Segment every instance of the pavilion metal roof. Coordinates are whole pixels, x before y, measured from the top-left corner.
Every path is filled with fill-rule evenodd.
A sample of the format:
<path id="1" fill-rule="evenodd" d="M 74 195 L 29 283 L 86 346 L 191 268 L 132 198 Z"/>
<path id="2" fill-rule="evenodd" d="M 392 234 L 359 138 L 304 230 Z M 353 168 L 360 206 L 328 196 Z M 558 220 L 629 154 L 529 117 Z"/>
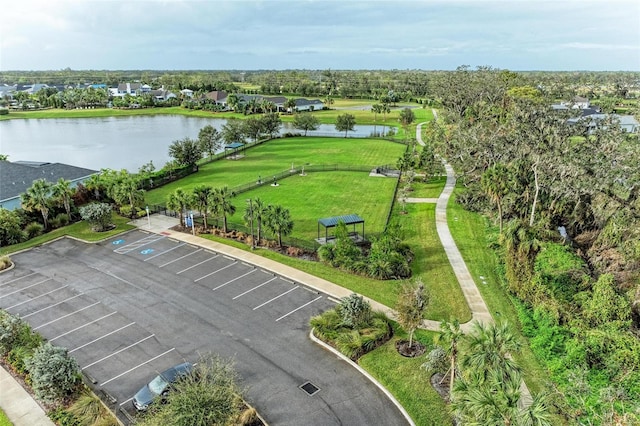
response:
<path id="1" fill-rule="evenodd" d="M 360 215 L 354 214 L 350 214 L 348 215 L 336 216 L 332 217 L 319 219 L 318 222 L 325 227 L 332 227 L 336 226 L 339 222 L 343 222 L 347 225 L 360 223 L 364 223 L 364 219 L 359 216 Z"/>
<path id="2" fill-rule="evenodd" d="M 235 142 L 236 143 L 232 143 L 224 146 L 226 147 L 223 148 L 228 149 L 236 149 L 241 147 L 245 145 L 243 143 Z"/>

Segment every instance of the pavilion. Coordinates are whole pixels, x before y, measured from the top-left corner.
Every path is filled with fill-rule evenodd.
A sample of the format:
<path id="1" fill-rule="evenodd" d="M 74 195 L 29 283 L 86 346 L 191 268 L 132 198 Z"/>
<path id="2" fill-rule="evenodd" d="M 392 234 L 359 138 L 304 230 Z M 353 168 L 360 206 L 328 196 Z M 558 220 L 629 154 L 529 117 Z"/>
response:
<path id="1" fill-rule="evenodd" d="M 329 228 L 334 228 L 341 222 L 348 226 L 353 225 L 353 231 L 349 232 L 349 236 L 357 243 L 365 243 L 364 219 L 356 214 L 350 214 L 348 215 L 337 216 L 320 219 L 318 221 L 318 232 L 316 241 L 321 244 L 325 244 L 329 243 L 336 238 L 335 235 L 329 235 Z M 356 230 L 356 225 L 362 224 L 362 231 L 360 235 Z M 325 236 L 322 238 L 320 232 L 321 224 L 325 231 Z"/>

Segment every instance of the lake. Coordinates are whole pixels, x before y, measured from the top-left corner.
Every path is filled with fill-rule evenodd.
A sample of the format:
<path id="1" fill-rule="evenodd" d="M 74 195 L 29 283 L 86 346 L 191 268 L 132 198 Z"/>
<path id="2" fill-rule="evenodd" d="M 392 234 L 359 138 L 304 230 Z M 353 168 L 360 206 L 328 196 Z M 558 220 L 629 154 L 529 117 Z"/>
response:
<path id="1" fill-rule="evenodd" d="M 157 170 L 169 162 L 168 147 L 173 141 L 185 138 L 197 138 L 200 129 L 207 125 L 211 125 L 220 130 L 225 123 L 226 119 L 188 117 L 177 115 L 155 115 L 153 116 L 140 116 L 70 119 L 21 119 L 0 121 L 0 154 L 9 155 L 9 161 L 29 161 L 58 162 L 96 170 L 104 168 L 117 169 L 125 169 L 135 173 L 142 165 L 152 161 Z M 309 131 L 308 136 L 343 136 L 345 132 L 337 132 L 332 124 L 324 124 L 316 131 Z M 355 125 L 355 132 L 349 132 L 349 137 L 366 137 L 374 132 L 374 125 Z M 282 132 L 301 132 L 292 128 L 290 123 L 283 123 Z M 381 130 L 383 126 L 377 126 L 377 131 Z"/>

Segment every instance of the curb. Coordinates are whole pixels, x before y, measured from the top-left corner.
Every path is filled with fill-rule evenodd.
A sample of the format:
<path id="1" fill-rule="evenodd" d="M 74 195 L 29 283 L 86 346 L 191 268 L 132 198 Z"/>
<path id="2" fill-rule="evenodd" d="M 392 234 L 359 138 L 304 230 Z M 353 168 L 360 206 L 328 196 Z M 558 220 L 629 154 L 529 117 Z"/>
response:
<path id="1" fill-rule="evenodd" d="M 416 426 L 414 422 L 408 413 L 404 408 L 387 389 L 365 370 L 359 365 L 341 353 L 331 346 L 314 336 L 313 330 L 312 328 L 309 335 L 310 339 L 317 344 L 335 355 L 349 364 L 363 375 L 383 392 L 387 397 L 398 409 L 406 419 L 410 426 Z"/>

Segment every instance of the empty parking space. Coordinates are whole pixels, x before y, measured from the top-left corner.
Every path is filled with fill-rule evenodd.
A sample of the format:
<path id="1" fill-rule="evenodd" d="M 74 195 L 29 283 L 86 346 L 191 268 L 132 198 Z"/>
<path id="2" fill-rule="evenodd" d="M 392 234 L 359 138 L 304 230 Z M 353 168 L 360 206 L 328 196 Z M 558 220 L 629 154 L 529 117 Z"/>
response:
<path id="1" fill-rule="evenodd" d="M 201 354 L 212 352 L 234 359 L 242 377 L 251 378 L 249 398 L 272 424 L 319 424 L 332 423 L 370 424 L 380 421 L 385 424 L 404 424 L 404 420 L 380 393 L 351 369 L 308 341 L 309 317 L 335 305 L 327 296 L 265 270 L 213 251 L 158 235 L 135 230 L 98 244 L 91 245 L 65 239 L 13 256 L 17 268 L 0 275 L 0 307 L 20 315 L 54 344 L 68 348 L 96 389 L 112 396 L 113 408 L 132 409 L 131 399 L 137 390 L 161 371 L 185 361 L 196 362 Z M 323 398 L 311 398 L 298 387 L 310 380 L 322 388 Z M 358 405 L 352 395 L 369 402 Z M 353 401 L 345 405 L 340 401 Z"/>

